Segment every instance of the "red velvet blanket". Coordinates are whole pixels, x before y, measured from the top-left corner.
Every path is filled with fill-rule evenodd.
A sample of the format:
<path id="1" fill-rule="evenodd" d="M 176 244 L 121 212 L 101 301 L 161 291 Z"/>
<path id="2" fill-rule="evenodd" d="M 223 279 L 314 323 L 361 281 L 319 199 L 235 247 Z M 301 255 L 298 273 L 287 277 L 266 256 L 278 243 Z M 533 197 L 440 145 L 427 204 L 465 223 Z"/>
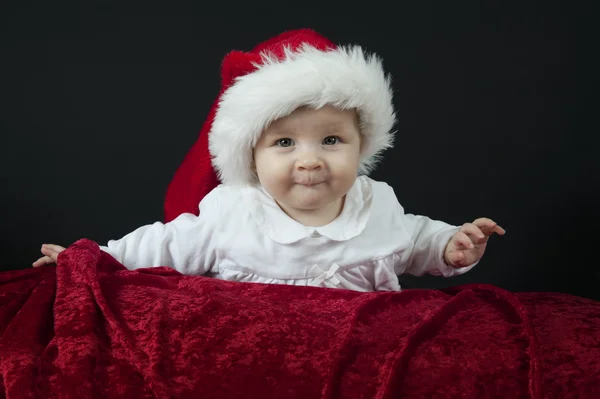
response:
<path id="1" fill-rule="evenodd" d="M 13 398 L 345 398 L 600 398 L 600 302 L 557 293 L 510 293 L 492 286 L 473 285 L 444 290 L 409 290 L 393 293 L 362 293 L 333 289 L 228 282 L 204 277 L 184 276 L 166 267 L 129 271 L 88 240 L 81 240 L 62 253 L 57 266 L 0 273 L 0 397 Z"/>

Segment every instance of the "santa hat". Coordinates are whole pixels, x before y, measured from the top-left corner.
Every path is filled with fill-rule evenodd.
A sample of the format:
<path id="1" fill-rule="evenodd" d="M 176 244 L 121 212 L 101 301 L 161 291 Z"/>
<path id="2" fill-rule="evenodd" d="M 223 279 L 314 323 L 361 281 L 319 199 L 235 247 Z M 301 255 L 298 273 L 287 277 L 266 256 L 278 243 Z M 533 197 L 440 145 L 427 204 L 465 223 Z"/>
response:
<path id="1" fill-rule="evenodd" d="M 393 127 L 395 120 L 390 77 L 384 73 L 381 61 L 376 55 L 366 54 L 360 46 L 337 46 L 326 38 L 310 29 L 301 29 L 283 33 L 258 45 L 249 52 L 233 51 L 227 54 L 223 61 L 221 71 L 221 90 L 195 143 L 169 185 L 165 203 L 165 222 L 169 221 L 184 213 L 198 214 L 198 205 L 204 196 L 220 183 L 240 185 L 252 184 L 258 182 L 253 170 L 252 150 L 266 127 L 275 120 L 289 114 L 301 106 L 319 108 L 328 104 L 344 109 L 357 109 L 363 142 L 358 173 L 369 174 L 379 160 L 382 152 L 393 145 Z"/>

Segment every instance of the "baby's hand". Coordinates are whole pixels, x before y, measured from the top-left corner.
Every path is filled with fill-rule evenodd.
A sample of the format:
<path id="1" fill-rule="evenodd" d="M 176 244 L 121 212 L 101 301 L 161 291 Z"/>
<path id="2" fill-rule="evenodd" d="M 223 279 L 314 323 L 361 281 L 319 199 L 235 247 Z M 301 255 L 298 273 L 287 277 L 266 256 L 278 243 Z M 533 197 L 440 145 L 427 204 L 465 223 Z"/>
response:
<path id="1" fill-rule="evenodd" d="M 471 223 L 465 223 L 455 235 L 451 239 L 447 245 L 444 254 L 444 259 L 447 264 L 456 268 L 467 266 L 479 261 L 483 255 L 489 238 L 494 233 L 501 235 L 505 235 L 505 230 L 492 220 L 487 218 L 480 218 Z"/>
<path id="2" fill-rule="evenodd" d="M 45 255 L 37 260 L 31 266 L 36 267 L 42 266 L 48 264 L 56 263 L 57 258 L 59 253 L 65 250 L 65 248 L 61 246 L 52 244 L 43 244 L 41 249 L 41 253 Z"/>

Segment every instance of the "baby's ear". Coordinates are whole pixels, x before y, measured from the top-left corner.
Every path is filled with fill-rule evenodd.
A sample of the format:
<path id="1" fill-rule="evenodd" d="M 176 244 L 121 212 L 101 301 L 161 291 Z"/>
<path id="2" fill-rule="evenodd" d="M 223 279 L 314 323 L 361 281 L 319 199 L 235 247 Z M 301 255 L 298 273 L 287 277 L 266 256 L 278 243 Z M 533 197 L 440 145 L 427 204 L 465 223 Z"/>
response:
<path id="1" fill-rule="evenodd" d="M 252 171 L 256 173 L 256 169 L 255 154 L 255 150 L 256 149 L 252 148 L 251 163 L 250 167 Z"/>
<path id="2" fill-rule="evenodd" d="M 260 64 L 261 60 L 259 55 L 247 53 L 235 50 L 228 53 L 223 60 L 221 67 L 221 80 L 222 86 L 226 88 L 233 84 L 234 80 L 239 77 L 255 71 L 257 68 L 257 64 Z"/>

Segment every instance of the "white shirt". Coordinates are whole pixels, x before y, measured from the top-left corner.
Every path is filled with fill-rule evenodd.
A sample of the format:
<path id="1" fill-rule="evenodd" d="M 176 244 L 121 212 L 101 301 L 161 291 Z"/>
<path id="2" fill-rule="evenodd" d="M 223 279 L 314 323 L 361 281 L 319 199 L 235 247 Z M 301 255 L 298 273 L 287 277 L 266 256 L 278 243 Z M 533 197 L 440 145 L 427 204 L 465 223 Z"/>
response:
<path id="1" fill-rule="evenodd" d="M 333 222 L 321 227 L 307 227 L 289 217 L 261 187 L 236 187 L 220 185 L 208 194 L 199 205 L 200 215 L 184 214 L 166 224 L 158 222 L 139 228 L 119 240 L 111 240 L 106 247 L 100 247 L 130 269 L 158 266 L 169 266 L 184 274 L 205 275 L 232 281 L 332 287 L 361 291 L 400 291 L 397 275 L 405 273 L 420 275 L 427 273 L 447 277 L 468 272 L 475 264 L 456 269 L 445 264 L 443 257 L 444 248 L 458 227 L 422 216 L 406 214 L 389 185 L 361 175 L 347 194 L 342 212 Z"/>

